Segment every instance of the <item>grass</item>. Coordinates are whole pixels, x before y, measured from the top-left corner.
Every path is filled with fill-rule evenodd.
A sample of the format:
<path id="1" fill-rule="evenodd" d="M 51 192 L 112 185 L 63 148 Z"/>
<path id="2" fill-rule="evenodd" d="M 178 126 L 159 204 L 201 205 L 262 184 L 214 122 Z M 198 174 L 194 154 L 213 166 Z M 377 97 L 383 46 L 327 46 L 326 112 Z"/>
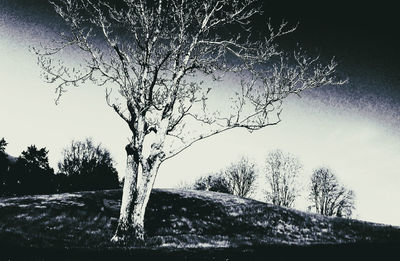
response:
<path id="1" fill-rule="evenodd" d="M 224 258 L 231 253 L 245 253 L 249 251 L 263 250 L 282 252 L 282 248 L 289 247 L 292 251 L 313 251 L 317 249 L 335 247 L 356 249 L 360 246 L 375 246 L 400 245 L 400 228 L 391 226 L 350 219 L 334 218 L 284 208 L 253 200 L 241 198 L 221 193 L 170 189 L 154 189 L 151 196 L 145 218 L 146 241 L 143 247 L 113 245 L 110 241 L 117 224 L 121 194 L 120 190 L 97 191 L 0 199 L 0 245 L 15 258 L 21 248 L 33 257 L 43 260 L 43 253 L 49 254 L 54 253 L 66 257 L 70 255 L 82 257 L 95 254 L 101 257 L 120 255 L 127 256 L 134 255 L 150 256 L 167 254 L 193 259 L 204 257 L 202 253 L 206 251 L 206 256 L 218 257 L 218 253 Z"/>

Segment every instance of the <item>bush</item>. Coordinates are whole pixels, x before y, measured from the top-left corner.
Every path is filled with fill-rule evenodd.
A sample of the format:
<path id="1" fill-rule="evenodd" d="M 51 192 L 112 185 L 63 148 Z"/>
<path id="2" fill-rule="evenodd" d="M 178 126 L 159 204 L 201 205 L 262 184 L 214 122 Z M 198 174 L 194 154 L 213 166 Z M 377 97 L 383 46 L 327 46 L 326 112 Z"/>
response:
<path id="1" fill-rule="evenodd" d="M 114 166 L 114 162 L 108 150 L 99 145 L 95 145 L 91 139 L 87 139 L 84 141 L 72 141 L 69 148 L 64 149 L 63 154 L 63 159 L 57 164 L 60 172 L 57 178 L 59 182 L 58 190 L 65 191 L 99 190 L 102 189 L 112 189 L 119 188 L 118 174 Z"/>
<path id="2" fill-rule="evenodd" d="M 231 193 L 230 187 L 228 182 L 226 178 L 221 173 L 219 174 L 210 174 L 206 176 L 198 178 L 195 182 L 193 186 L 193 189 L 198 190 L 211 191 L 225 193 Z"/>

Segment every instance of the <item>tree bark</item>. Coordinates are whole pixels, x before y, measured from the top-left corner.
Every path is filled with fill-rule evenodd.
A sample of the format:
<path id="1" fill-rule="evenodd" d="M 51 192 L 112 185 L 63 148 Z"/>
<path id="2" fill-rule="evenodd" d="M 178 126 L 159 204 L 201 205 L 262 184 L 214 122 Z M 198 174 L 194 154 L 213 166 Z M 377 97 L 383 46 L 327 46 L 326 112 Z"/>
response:
<path id="1" fill-rule="evenodd" d="M 157 173 L 161 161 L 157 158 L 152 164 L 145 167 L 139 164 L 139 157 L 137 156 L 128 154 L 127 167 L 127 171 L 124 182 L 121 206 L 119 219 L 116 231 L 111 241 L 116 242 L 121 242 L 132 241 L 138 243 L 143 243 L 145 235 L 144 226 L 144 221 L 145 211 L 147 206 Z"/>
<path id="2" fill-rule="evenodd" d="M 116 231 L 112 239 L 111 240 L 115 242 L 125 241 L 129 235 L 133 234 L 137 234 L 135 227 L 133 225 L 131 214 L 134 209 L 137 197 L 137 180 L 139 172 L 139 164 L 138 157 L 134 155 L 127 154 L 127 169 L 126 174 L 124 180 L 121 205 L 120 210 L 120 215 Z"/>

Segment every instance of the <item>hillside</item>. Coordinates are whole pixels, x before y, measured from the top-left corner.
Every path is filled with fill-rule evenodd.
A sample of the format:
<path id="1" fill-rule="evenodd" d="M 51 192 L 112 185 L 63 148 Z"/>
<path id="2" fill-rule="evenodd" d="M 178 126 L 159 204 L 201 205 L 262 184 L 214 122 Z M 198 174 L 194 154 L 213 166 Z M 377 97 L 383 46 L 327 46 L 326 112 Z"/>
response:
<path id="1" fill-rule="evenodd" d="M 89 251 L 99 253 L 118 251 L 128 255 L 133 250 L 147 256 L 147 251 L 169 252 L 185 249 L 186 254 L 205 250 L 220 253 L 228 249 L 233 251 L 257 249 L 289 247 L 294 250 L 300 247 L 310 249 L 321 246 L 358 246 L 373 243 L 374 246 L 400 243 L 400 228 L 349 219 L 331 218 L 284 208 L 261 202 L 220 193 L 169 189 L 155 189 L 152 193 L 145 219 L 145 227 L 147 235 L 146 245 L 139 248 L 134 248 L 127 246 L 116 246 L 110 243 L 118 218 L 121 190 L 100 191 L 6 198 L 0 198 L 0 246 L 5 249 L 27 249 L 39 255 L 45 250 L 58 251 Z"/>

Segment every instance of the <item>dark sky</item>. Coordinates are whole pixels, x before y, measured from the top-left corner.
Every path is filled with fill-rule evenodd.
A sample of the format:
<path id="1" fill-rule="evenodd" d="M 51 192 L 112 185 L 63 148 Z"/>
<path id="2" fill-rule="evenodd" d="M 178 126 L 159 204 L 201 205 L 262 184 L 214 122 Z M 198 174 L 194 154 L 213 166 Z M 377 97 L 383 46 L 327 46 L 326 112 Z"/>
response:
<path id="1" fill-rule="evenodd" d="M 300 23 L 298 29 L 291 37 L 297 40 L 310 51 L 315 51 L 325 57 L 335 56 L 339 64 L 339 73 L 349 80 L 348 84 L 339 88 L 322 88 L 311 92 L 311 96 L 325 103 L 330 103 L 336 106 L 349 106 L 361 113 L 371 114 L 376 118 L 380 118 L 382 122 L 389 123 L 396 128 L 400 127 L 400 53 L 399 49 L 400 44 L 398 16 L 398 9 L 396 5 L 387 3 L 383 1 L 329 1 L 275 1 L 269 3 L 265 1 L 265 9 L 270 17 L 283 17 L 294 23 L 298 21 Z"/>
<path id="2" fill-rule="evenodd" d="M 384 121 L 400 126 L 400 122 L 396 122 L 400 103 L 400 53 L 397 48 L 400 44 L 396 14 L 397 6 L 381 1 L 371 3 L 356 1 L 264 1 L 265 17 L 271 17 L 273 22 L 277 23 L 283 18 L 294 24 L 299 23 L 298 30 L 289 37 L 294 42 L 298 42 L 313 54 L 319 54 L 324 58 L 335 56 L 340 65 L 338 70 L 341 76 L 350 79 L 347 85 L 340 88 L 323 88 L 311 91 L 308 96 L 314 99 L 318 98 L 321 102 L 333 104 L 337 106 L 352 106 L 356 110 L 374 114 L 381 114 Z M 51 31 L 57 26 L 53 19 L 57 17 L 46 0 L 0 0 L 0 16 L 3 16 L 2 23 L 14 23 L 17 27 L 22 22 L 29 25 L 39 27 Z M 6 13 L 8 19 L 4 19 Z"/>

